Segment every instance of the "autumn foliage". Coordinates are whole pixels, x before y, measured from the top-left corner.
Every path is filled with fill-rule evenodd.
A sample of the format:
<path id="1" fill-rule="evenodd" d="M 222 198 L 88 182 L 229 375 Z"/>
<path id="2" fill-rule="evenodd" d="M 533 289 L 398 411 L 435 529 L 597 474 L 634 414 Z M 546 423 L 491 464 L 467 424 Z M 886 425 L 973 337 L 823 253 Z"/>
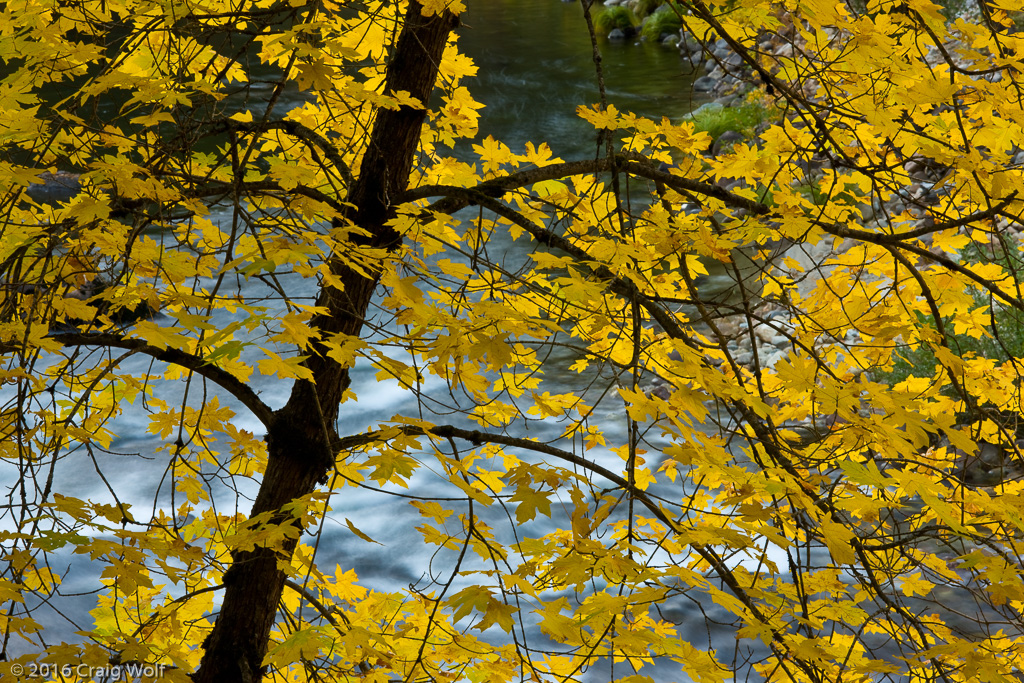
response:
<path id="1" fill-rule="evenodd" d="M 716 157 L 691 122 L 644 119 L 601 102 L 581 102 L 578 112 L 599 135 L 597 156 L 557 160 L 541 139 L 521 150 L 477 134 L 472 61 L 458 52 L 459 0 L 333 2 L 130 0 L 20 0 L 0 9 L 0 478 L 9 494 L 1 524 L 4 680 L 71 667 L 62 680 L 89 680 L 76 665 L 161 664 L 162 680 L 516 681 L 623 680 L 1016 680 L 1024 666 L 1024 472 L 1021 213 L 1024 209 L 1024 34 L 1015 33 L 1010 0 L 981 1 L 963 19 L 926 0 L 677 2 L 686 29 L 707 41 L 724 39 L 777 117 L 753 138 Z M 319 539 L 336 498 L 361 488 L 395 492 L 426 475 L 438 477 L 437 497 L 388 498 L 421 513 L 421 541 L 438 549 L 433 583 L 394 593 L 372 590 L 344 563 L 318 563 Z M 66 471 L 142 464 L 120 432 L 129 418 L 159 438 L 162 481 L 146 506 L 113 484 L 86 497 Z M 369 368 L 414 398 L 415 410 L 381 415 L 373 430 L 350 433 L 345 412 L 358 404 L 349 369 Z M 81 588 L 67 567 L 85 558 L 98 570 L 90 612 L 62 605 Z M 44 202 L 37 188 L 78 173 L 68 196 Z M 38 621 L 55 610 L 72 624 L 55 638 Z M 703 613 L 704 633 L 680 628 L 682 612 Z M 710 273 L 734 280 L 728 296 L 709 292 Z M 353 545 L 372 541 L 355 520 L 343 520 Z M 280 386 L 279 401 L 254 390 L 256 376 Z M 476 151 L 470 162 L 450 156 L 458 140 Z"/>

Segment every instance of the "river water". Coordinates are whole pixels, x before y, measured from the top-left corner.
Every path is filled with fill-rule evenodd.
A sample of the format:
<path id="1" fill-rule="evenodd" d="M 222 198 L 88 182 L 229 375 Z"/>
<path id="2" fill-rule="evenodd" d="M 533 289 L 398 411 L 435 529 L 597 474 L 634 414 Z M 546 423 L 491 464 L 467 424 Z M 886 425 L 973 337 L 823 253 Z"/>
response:
<path id="1" fill-rule="evenodd" d="M 490 134 L 520 152 L 527 141 L 548 142 L 556 155 L 566 159 L 593 157 L 596 152 L 594 128 L 574 115 L 577 106 L 599 100 L 592 51 L 579 4 L 548 0 L 488 0 L 473 3 L 463 18 L 459 47 L 479 65 L 479 76 L 466 84 L 485 107 L 481 112 L 479 140 Z M 333 563 L 356 571 L 362 584 L 381 590 L 400 590 L 412 585 L 432 591 L 431 579 L 447 580 L 445 557 L 424 544 L 415 527 L 422 523 L 418 513 L 400 495 L 444 496 L 446 490 L 440 479 L 426 471 L 414 477 L 408 490 L 392 489 L 382 494 L 352 487 L 334 496 L 320 537 L 303 541 L 318 544 L 318 563 L 329 572 Z M 127 411 L 113 427 L 120 436 L 111 451 L 142 456 L 100 456 L 96 463 L 86 458 L 64 460 L 56 475 L 55 490 L 98 501 L 112 502 L 107 490 L 131 491 L 127 501 L 145 510 L 170 504 L 168 486 L 160 480 L 165 475 L 167 454 L 165 442 L 148 431 L 148 417 L 141 411 Z M 619 108 L 660 119 L 664 115 L 676 121 L 692 109 L 689 65 L 675 50 L 632 41 L 618 44 L 600 40 L 608 99 Z M 359 433 L 396 414 L 415 415 L 419 407 L 415 396 L 391 382 L 377 380 L 373 368 L 358 366 L 353 373 L 353 388 L 359 399 L 344 404 L 342 433 Z M 63 591 L 86 593 L 59 606 L 67 614 L 88 623 L 86 612 L 96 604 L 88 592 L 95 589 L 98 570 L 79 557 L 67 557 Z M 597 406 L 596 416 L 611 441 L 624 441 L 625 421 L 620 403 Z M 253 376 L 252 385 L 273 408 L 285 402 L 289 387 L 280 381 Z M 215 500 L 220 512 L 247 512 L 255 489 L 245 487 Z M 75 628 L 56 613 L 40 614 L 50 641 L 72 639 Z M 227 395 L 219 399 L 237 410 L 236 427 L 260 434 L 260 424 Z M 180 404 L 186 388 L 183 382 L 166 381 L 156 392 L 170 402 Z M 539 535 L 553 529 L 559 522 L 542 517 L 519 531 Z M 592 451 L 587 454 L 617 471 L 622 467 L 616 455 Z M 348 520 L 378 543 L 361 541 L 347 528 Z M 148 362 L 131 358 L 122 368 L 145 372 Z M 204 397 L 202 388 L 188 387 L 193 405 Z M 678 667 L 672 667 L 665 680 L 679 680 Z M 704 629 L 702 617 L 690 627 Z M 457 153 L 470 154 L 468 144 Z M 596 678 L 607 677 L 608 671 L 594 674 Z M 497 510 L 483 515 L 501 517 Z M 290 293 L 312 296 L 313 291 Z M 568 383 L 561 391 L 575 389 Z"/>
<path id="2" fill-rule="evenodd" d="M 459 41 L 463 51 L 474 59 L 481 70 L 469 86 L 477 99 L 486 105 L 481 114 L 480 136 L 492 135 L 514 149 L 527 141 L 548 141 L 555 153 L 564 158 L 584 158 L 595 154 L 595 130 L 575 115 L 575 107 L 599 101 L 592 50 L 579 3 L 554 0 L 488 0 L 470 4 Z M 608 101 L 619 109 L 659 119 L 665 115 L 676 122 L 693 109 L 690 87 L 693 79 L 688 62 L 680 57 L 676 50 L 637 40 L 613 42 L 599 40 Z"/>

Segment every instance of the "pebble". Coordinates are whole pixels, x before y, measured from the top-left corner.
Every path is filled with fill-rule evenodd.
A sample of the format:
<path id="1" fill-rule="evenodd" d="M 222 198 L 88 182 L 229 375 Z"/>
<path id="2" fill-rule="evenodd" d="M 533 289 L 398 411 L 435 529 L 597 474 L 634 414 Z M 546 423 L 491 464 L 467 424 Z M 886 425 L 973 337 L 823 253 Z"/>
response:
<path id="1" fill-rule="evenodd" d="M 693 86 L 693 90 L 697 92 L 711 92 L 717 87 L 717 81 L 709 76 L 702 76 L 694 81 Z"/>
<path id="2" fill-rule="evenodd" d="M 770 342 L 774 336 L 773 330 L 768 325 L 758 325 L 754 330 L 755 337 L 764 342 Z"/>
<path id="3" fill-rule="evenodd" d="M 680 50 L 691 54 L 696 51 L 703 52 L 703 47 L 690 32 L 682 31 L 679 44 Z"/>

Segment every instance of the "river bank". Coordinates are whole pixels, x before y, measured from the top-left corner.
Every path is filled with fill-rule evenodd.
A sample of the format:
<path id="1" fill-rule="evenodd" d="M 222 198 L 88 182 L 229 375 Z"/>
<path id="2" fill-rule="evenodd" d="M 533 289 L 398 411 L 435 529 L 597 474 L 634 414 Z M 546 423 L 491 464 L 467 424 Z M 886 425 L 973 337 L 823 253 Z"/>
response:
<path id="1" fill-rule="evenodd" d="M 824 360 L 868 343 L 853 325 L 845 328 L 840 338 L 819 335 L 812 347 L 802 341 L 798 310 L 792 302 L 759 295 L 765 281 L 788 283 L 802 300 L 811 296 L 838 269 L 857 270 L 847 253 L 858 241 L 828 237 L 767 245 L 770 254 L 752 255 L 766 246 L 752 244 L 732 254 L 737 267 L 727 266 L 697 285 L 701 296 L 712 289 L 708 334 L 725 343 L 726 356 L 715 360 L 757 377 L 798 356 Z M 776 98 L 776 112 L 787 112 L 751 130 L 720 130 L 705 155 L 706 169 L 722 188 L 732 192 L 755 192 L 770 203 L 770 190 L 720 173 L 732 163 L 742 164 L 736 145 L 762 149 L 765 130 L 785 118 L 793 133 L 815 127 L 819 112 L 813 109 L 821 99 L 813 80 L 789 83 L 784 75 L 806 48 L 791 16 L 779 15 L 782 27 L 756 36 L 749 54 L 738 55 L 723 38 L 704 45 L 684 29 L 673 36 L 658 36 L 659 45 L 678 50 L 684 64 L 693 64 L 697 74 L 692 84 L 693 99 L 708 98 L 690 115 L 697 123 L 755 99 L 761 102 Z M 1021 242 L 1021 224 L 997 212 L 977 221 L 957 221 L 958 213 L 945 205 L 956 184 L 950 181 L 957 169 L 917 151 L 909 154 L 895 147 L 888 162 L 900 169 L 898 186 L 863 193 L 863 199 L 851 202 L 853 224 L 866 233 L 898 232 L 913 236 L 914 246 L 953 263 L 976 265 L 1001 260 Z M 953 452 L 962 480 L 969 486 L 991 486 L 1024 475 L 1024 469 L 1007 449 L 980 439 L 978 453 L 966 453 L 937 436 L 931 446 Z M 816 153 L 801 159 L 803 175 L 790 185 L 817 206 L 824 206 L 834 199 L 835 179 L 858 171 L 856 162 L 822 144 Z M 884 369 L 869 367 L 854 368 L 854 377 L 866 373 L 872 380 L 896 384 L 911 374 L 926 378 L 936 371 L 937 359 L 898 339 L 901 367 Z M 932 46 L 916 57 L 936 73 L 948 68 L 970 71 L 970 40 L 953 28 L 943 43 Z M 783 424 L 803 443 L 816 441 L 833 428 L 832 415 Z M 952 249 L 936 239 L 937 225 L 949 224 L 969 249 Z M 1014 355 L 1000 342 L 972 353 L 1002 362 Z M 851 36 L 837 28 L 823 28 L 820 35 L 829 43 L 840 44 Z M 1009 151 L 1007 168 L 1024 167 L 1024 149 L 1018 144 Z M 668 398 L 670 383 L 655 378 L 647 389 L 653 396 Z M 763 81 L 769 76 L 794 89 L 785 99 Z M 1000 335 L 1019 337 L 1016 321 L 1000 319 Z M 720 301 L 719 291 L 744 289 L 743 301 Z M 999 82 L 1001 74 L 996 69 L 973 76 L 976 81 Z M 640 31 L 627 38 L 621 30 L 607 39 L 640 44 Z M 971 341 L 950 336 L 948 342 L 958 349 L 972 349 Z M 636 1 L 608 0 L 605 7 L 636 6 Z M 959 426 L 968 431 L 977 417 L 964 415 Z M 859 274 L 855 276 L 872 282 L 882 276 Z M 993 326 L 1001 311 L 994 309 Z M 683 210 L 699 212 L 693 204 Z"/>

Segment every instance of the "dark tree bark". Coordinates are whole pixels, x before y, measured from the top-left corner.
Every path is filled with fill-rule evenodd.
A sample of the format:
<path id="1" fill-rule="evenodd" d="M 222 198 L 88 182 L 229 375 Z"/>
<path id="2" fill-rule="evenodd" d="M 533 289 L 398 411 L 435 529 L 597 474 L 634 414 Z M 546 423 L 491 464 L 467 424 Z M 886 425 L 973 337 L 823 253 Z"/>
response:
<path id="1" fill-rule="evenodd" d="M 286 577 L 277 564 L 289 559 L 303 530 L 299 519 L 283 509 L 290 503 L 313 492 L 334 465 L 335 426 L 341 397 L 349 382 L 348 369 L 322 354 L 313 354 L 306 362 L 316 381 L 297 381 L 287 404 L 275 413 L 267 431 L 268 465 L 250 517 L 269 514 L 272 524 L 287 528 L 288 538 L 283 547 L 237 552 L 224 579 L 225 587 L 220 615 L 204 646 L 205 653 L 198 671 L 192 676 L 196 683 L 249 683 L 262 679 L 263 661 Z M 360 246 L 393 250 L 401 243 L 401 236 L 384 224 L 392 214 L 391 198 L 398 197 L 406 190 L 426 111 L 419 108 L 404 107 L 378 112 L 360 172 L 347 200 L 355 207 L 351 220 L 369 233 Z M 387 71 L 386 92 L 406 91 L 426 105 L 429 101 L 446 41 L 459 19 L 450 13 L 424 17 L 419 2 L 411 2 Z M 316 303 L 329 311 L 311 321 L 325 339 L 339 333 L 358 335 L 381 273 L 365 276 L 345 266 L 341 259 L 333 258 L 332 269 L 344 284 L 343 291 L 324 286 Z"/>

